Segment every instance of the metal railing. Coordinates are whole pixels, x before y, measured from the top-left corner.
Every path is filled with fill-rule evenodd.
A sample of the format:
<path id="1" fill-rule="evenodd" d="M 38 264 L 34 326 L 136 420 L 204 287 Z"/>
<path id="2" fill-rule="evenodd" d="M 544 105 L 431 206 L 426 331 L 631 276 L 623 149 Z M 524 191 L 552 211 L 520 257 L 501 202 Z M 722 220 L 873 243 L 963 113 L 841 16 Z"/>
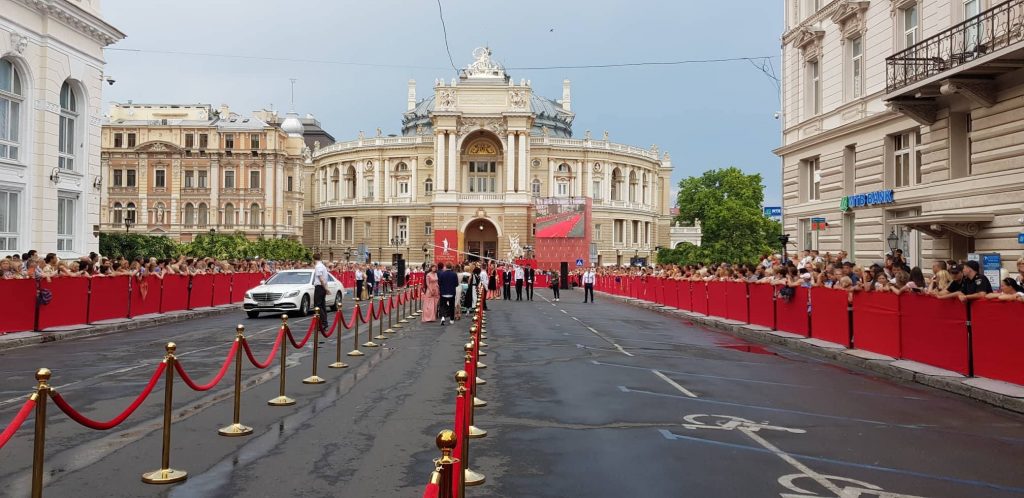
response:
<path id="1" fill-rule="evenodd" d="M 1024 0 L 1009 0 L 917 43 L 887 58 L 886 93 L 892 93 L 900 89 L 955 68 L 1024 40 Z"/>

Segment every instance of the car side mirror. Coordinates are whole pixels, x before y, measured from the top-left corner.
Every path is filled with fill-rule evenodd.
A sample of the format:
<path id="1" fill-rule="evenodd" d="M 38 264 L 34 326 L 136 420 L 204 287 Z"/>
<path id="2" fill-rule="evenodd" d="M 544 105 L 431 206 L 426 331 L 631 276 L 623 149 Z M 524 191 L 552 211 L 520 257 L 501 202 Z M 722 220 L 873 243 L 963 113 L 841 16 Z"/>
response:
<path id="1" fill-rule="evenodd" d="M 264 285 L 266 282 L 266 280 L 261 280 L 259 283 L 259 285 Z"/>

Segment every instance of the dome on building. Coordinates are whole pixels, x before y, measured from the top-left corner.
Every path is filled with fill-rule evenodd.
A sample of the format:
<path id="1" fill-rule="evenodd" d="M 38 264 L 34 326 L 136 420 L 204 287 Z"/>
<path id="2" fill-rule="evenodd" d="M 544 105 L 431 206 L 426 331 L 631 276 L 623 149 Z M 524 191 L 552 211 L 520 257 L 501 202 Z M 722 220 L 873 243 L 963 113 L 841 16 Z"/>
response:
<path id="1" fill-rule="evenodd" d="M 303 136 L 304 128 L 297 113 L 293 111 L 289 111 L 281 125 L 281 129 L 287 133 L 291 137 L 296 137 L 300 138 Z"/>
<path id="2" fill-rule="evenodd" d="M 530 109 L 535 116 L 532 133 L 538 135 L 542 135 L 546 127 L 548 131 L 548 135 L 553 137 L 572 138 L 572 123 L 574 116 L 573 112 L 565 111 L 560 104 L 552 100 L 530 93 Z M 414 109 L 404 114 L 402 126 L 402 136 L 412 136 L 417 134 L 417 127 L 421 128 L 425 133 L 432 129 L 432 121 L 430 115 L 435 109 L 435 96 L 431 95 L 417 103 Z"/>

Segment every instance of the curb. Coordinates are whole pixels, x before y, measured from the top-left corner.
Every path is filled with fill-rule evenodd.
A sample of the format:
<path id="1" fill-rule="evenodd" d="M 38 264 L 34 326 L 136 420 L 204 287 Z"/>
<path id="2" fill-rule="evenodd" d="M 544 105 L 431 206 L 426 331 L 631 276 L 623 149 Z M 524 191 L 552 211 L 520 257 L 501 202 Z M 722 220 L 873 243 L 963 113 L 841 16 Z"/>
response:
<path id="1" fill-rule="evenodd" d="M 650 302 L 596 291 L 605 296 L 633 306 L 692 321 L 701 325 L 731 333 L 749 341 L 761 344 L 782 346 L 788 349 L 832 362 L 869 371 L 891 379 L 912 382 L 962 396 L 1011 411 L 1024 414 L 1024 387 L 1020 388 L 1021 396 L 1012 396 L 970 385 L 965 381 L 977 381 L 978 378 L 965 377 L 950 372 L 951 375 L 929 374 L 909 369 L 902 365 L 908 362 L 895 359 L 866 358 L 848 354 L 854 350 L 822 341 L 810 342 L 805 337 L 771 331 L 751 329 L 749 325 L 660 305 Z"/>
<path id="2" fill-rule="evenodd" d="M 215 307 L 140 316 L 132 319 L 118 319 L 100 323 L 53 328 L 42 331 L 33 331 L 13 333 L 0 336 L 0 351 L 46 343 L 96 336 L 172 323 L 204 318 L 240 309 L 238 304 L 228 304 Z"/>

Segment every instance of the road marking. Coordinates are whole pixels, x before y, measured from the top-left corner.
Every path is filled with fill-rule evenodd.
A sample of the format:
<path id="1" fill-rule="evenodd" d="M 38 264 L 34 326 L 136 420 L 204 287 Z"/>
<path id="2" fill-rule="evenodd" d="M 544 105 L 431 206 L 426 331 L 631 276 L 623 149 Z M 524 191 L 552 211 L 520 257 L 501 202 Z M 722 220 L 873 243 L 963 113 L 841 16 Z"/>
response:
<path id="1" fill-rule="evenodd" d="M 609 339 L 599 332 L 590 326 L 586 326 L 587 329 L 616 348 L 620 352 L 626 355 L 631 357 L 636 356 L 624 350 L 620 345 Z"/>
<path id="2" fill-rule="evenodd" d="M 561 313 L 567 314 L 567 311 L 563 309 L 559 311 L 563 312 Z"/>
<path id="3" fill-rule="evenodd" d="M 684 394 L 692 398 L 697 398 L 698 396 L 669 378 L 659 371 L 655 369 L 652 369 L 651 372 Z"/>

